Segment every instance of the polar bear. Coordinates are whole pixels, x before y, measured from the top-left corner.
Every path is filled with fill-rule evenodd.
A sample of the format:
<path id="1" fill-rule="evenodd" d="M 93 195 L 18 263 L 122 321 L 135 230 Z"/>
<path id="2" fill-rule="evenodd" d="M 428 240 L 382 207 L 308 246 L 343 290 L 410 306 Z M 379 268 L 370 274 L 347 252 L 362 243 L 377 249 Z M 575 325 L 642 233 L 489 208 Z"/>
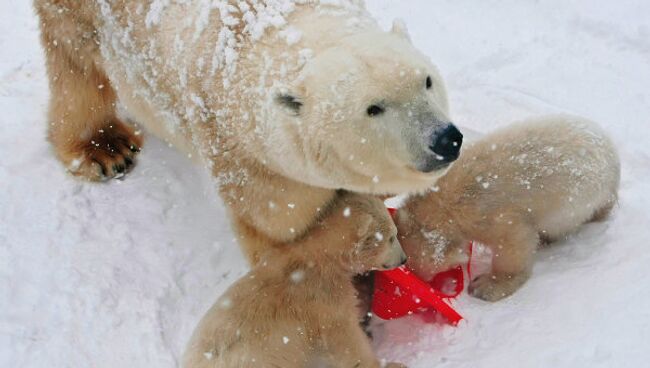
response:
<path id="1" fill-rule="evenodd" d="M 115 113 L 118 100 L 127 117 L 204 164 L 213 173 L 246 256 L 254 263 L 260 250 L 301 237 L 319 220 L 321 212 L 336 200 L 338 188 L 372 195 L 417 191 L 432 186 L 458 156 L 463 136 L 450 121 L 445 86 L 435 66 L 411 44 L 405 27 L 397 21 L 390 32 L 382 31 L 359 1 L 328 1 L 248 0 L 244 1 L 88 0 L 34 0 L 39 16 L 51 90 L 49 117 L 49 137 L 57 156 L 71 173 L 93 181 L 121 176 L 131 168 L 142 145 L 142 136 Z"/>

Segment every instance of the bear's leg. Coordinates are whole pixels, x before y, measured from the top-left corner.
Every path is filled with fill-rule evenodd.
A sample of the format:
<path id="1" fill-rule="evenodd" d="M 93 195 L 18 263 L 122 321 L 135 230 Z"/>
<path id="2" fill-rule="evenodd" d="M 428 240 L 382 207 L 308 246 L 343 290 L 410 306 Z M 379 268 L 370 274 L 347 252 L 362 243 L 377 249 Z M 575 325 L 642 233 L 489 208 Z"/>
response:
<path id="1" fill-rule="evenodd" d="M 538 234 L 532 229 L 525 227 L 518 229 L 513 225 L 511 229 L 505 229 L 501 232 L 502 236 L 497 241 L 490 245 L 493 252 L 491 273 L 482 275 L 471 281 L 467 291 L 473 296 L 484 300 L 493 302 L 504 298 L 512 294 L 522 286 L 528 279 L 531 273 L 534 254 L 539 242 Z"/>
<path id="2" fill-rule="evenodd" d="M 243 253 L 251 265 L 257 264 L 261 256 L 275 247 L 281 247 L 301 239 L 308 234 L 319 224 L 331 218 L 327 211 L 336 201 L 338 194 L 335 190 L 317 188 L 285 178 L 254 162 L 240 162 L 235 165 L 216 156 L 213 160 L 213 175 L 219 179 L 226 173 L 246 172 L 246 184 L 226 183 L 219 186 L 221 196 L 230 210 L 233 228 Z"/>
<path id="3" fill-rule="evenodd" d="M 83 2 L 55 1 L 36 1 L 35 5 L 41 21 L 42 42 L 45 50 L 47 69 L 51 94 L 48 119 L 49 127 L 49 137 L 58 158 L 72 173 L 90 180 L 101 180 L 111 178 L 127 172 L 134 163 L 135 156 L 141 147 L 141 138 L 128 126 L 116 117 L 116 96 L 110 82 L 97 64 L 100 57 L 96 39 L 96 32 L 89 21 L 88 6 Z"/>
<path id="4" fill-rule="evenodd" d="M 233 221 L 233 227 L 238 239 L 241 249 L 249 264 L 254 265 L 258 263 L 262 255 L 272 249 L 273 246 L 278 244 L 278 242 L 273 240 L 269 237 L 256 230 L 255 228 L 239 218 L 235 218 Z"/>

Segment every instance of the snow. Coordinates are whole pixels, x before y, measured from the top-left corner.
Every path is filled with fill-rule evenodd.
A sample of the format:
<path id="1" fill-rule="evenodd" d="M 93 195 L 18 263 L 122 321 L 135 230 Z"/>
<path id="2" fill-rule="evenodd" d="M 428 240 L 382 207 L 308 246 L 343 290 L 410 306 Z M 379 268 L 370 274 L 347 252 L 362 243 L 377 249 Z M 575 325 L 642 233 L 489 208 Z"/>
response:
<path id="1" fill-rule="evenodd" d="M 145 23 L 148 28 L 152 26 L 160 23 L 160 19 L 162 15 L 163 10 L 169 5 L 170 1 L 168 0 L 154 0 L 150 5 L 147 13 L 145 17 Z"/>
<path id="2" fill-rule="evenodd" d="M 427 242 L 429 248 L 433 249 L 433 253 L 429 256 L 434 265 L 438 265 L 442 264 L 444 260 L 445 252 L 450 242 L 437 230 L 433 230 L 427 231 L 424 229 L 420 229 L 421 233 Z M 425 256 L 424 251 L 422 256 Z"/>
<path id="3" fill-rule="evenodd" d="M 539 252 L 531 280 L 512 297 L 491 305 L 463 294 L 453 305 L 467 318 L 458 328 L 426 324 L 415 317 L 375 325 L 375 345 L 381 359 L 403 361 L 411 367 L 508 367 L 577 367 L 645 366 L 650 356 L 647 342 L 650 338 L 650 253 L 644 250 L 650 236 L 648 223 L 650 168 L 650 89 L 650 4 L 645 0 L 549 2 L 526 1 L 480 2 L 412 0 L 408 3 L 385 0 L 371 0 L 367 6 L 387 30 L 395 16 L 406 20 L 413 42 L 439 66 L 446 81 L 455 123 L 484 133 L 516 119 L 547 113 L 568 112 L 600 122 L 618 145 L 623 166 L 620 203 L 609 222 L 589 225 L 569 240 Z M 0 367 L 174 367 L 198 319 L 230 283 L 248 271 L 228 224 L 227 215 L 205 171 L 149 135 L 136 169 L 123 180 L 100 185 L 81 182 L 66 175 L 45 141 L 47 87 L 35 16 L 27 0 L 0 1 L 0 142 Z M 153 27 L 159 21 L 154 7 L 145 9 Z M 260 24 L 276 26 L 278 18 L 260 19 Z M 155 1 L 162 8 L 167 1 Z"/>
<path id="4" fill-rule="evenodd" d="M 302 35 L 301 31 L 293 27 L 289 26 L 290 27 L 284 27 L 286 28 L 281 31 L 280 30 L 280 35 L 285 38 L 288 46 L 292 45 L 296 43 L 301 39 Z"/>

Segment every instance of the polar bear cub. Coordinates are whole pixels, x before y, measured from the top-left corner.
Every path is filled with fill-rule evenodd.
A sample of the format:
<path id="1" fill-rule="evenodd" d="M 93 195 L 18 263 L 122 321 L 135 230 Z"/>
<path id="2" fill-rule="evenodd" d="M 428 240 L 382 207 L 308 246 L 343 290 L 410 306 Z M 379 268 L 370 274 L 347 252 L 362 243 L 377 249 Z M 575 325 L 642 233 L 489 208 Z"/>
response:
<path id="1" fill-rule="evenodd" d="M 458 161 L 438 183 L 436 187 L 424 194 L 410 198 L 396 216 L 401 242 L 409 258 L 408 264 L 419 276 L 428 279 L 438 272 L 466 261 L 467 244 L 471 239 L 488 245 L 492 251 L 492 272 L 470 281 L 469 293 L 484 300 L 496 301 L 513 293 L 528 279 L 531 272 L 533 255 L 540 242 L 559 239 L 574 231 L 583 223 L 605 217 L 616 202 L 620 175 L 620 164 L 614 145 L 602 130 L 593 123 L 581 118 L 561 115 L 543 117 L 511 125 L 486 136 L 465 148 Z"/>
<path id="2" fill-rule="evenodd" d="M 281 251 L 271 251 L 247 274 L 226 291 L 201 320 L 196 328 L 184 355 L 183 368 L 230 367 L 301 367 L 310 366 L 347 367 L 404 367 L 394 362 L 383 366 L 374 355 L 368 339 L 360 327 L 357 314 L 353 312 L 357 303 L 352 277 L 359 273 L 377 269 L 391 269 L 406 263 L 406 257 L 397 239 L 397 230 L 382 201 L 373 197 L 345 193 L 319 226 L 298 242 L 284 245 Z"/>

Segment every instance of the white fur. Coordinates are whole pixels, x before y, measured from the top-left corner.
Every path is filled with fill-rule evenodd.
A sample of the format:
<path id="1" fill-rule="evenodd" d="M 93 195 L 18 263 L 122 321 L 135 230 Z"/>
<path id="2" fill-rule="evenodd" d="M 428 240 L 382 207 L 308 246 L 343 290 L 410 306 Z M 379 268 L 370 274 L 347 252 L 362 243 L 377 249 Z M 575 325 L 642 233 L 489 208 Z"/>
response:
<path id="1" fill-rule="evenodd" d="M 295 5 L 277 1 L 277 7 L 267 11 L 268 21 L 260 14 L 252 21 L 241 20 L 241 13 L 230 11 L 226 21 L 200 3 L 166 5 L 149 11 L 148 17 L 125 16 L 139 21 L 123 22 L 124 12 L 101 2 L 104 20 L 100 33 L 104 66 L 116 86 L 120 100 L 135 119 L 157 134 L 190 152 L 197 151 L 210 160 L 237 145 L 255 160 L 282 175 L 314 186 L 383 193 L 411 191 L 428 187 L 442 172 L 421 173 L 416 169 L 432 158 L 428 146 L 435 130 L 449 121 L 447 98 L 442 80 L 428 59 L 413 47 L 403 26 L 395 26 L 392 32 L 384 32 L 357 2 L 340 1 L 313 5 Z M 304 104 L 298 114 L 278 102 L 278 96 L 289 94 Z M 366 114 L 367 107 L 376 102 L 386 107 L 386 114 L 372 118 Z M 212 139 L 204 140 L 205 124 L 216 124 L 218 130 Z M 228 176 L 242 176 L 240 168 L 229 168 Z M 425 90 L 426 76 L 433 79 L 433 89 Z M 128 10 L 133 14 L 145 11 L 134 5 Z M 209 25 L 201 29 L 197 22 Z"/>

